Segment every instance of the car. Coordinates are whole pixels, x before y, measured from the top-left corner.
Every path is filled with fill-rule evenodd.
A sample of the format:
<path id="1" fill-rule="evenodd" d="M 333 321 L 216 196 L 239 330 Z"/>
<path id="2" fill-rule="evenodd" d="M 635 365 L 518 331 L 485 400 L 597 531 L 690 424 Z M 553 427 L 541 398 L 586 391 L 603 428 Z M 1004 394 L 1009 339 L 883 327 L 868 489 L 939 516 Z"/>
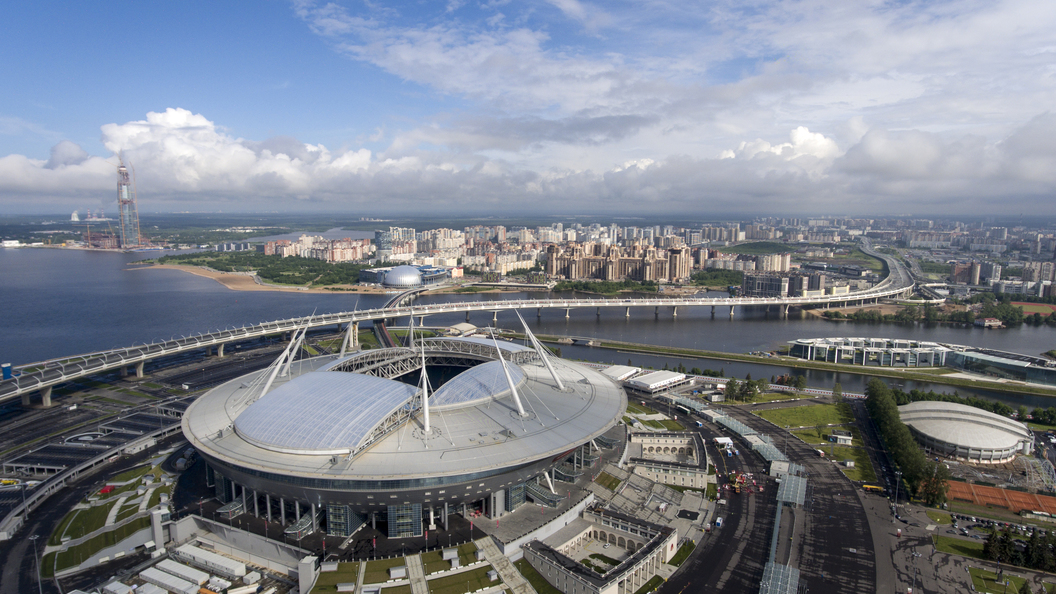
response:
<path id="1" fill-rule="evenodd" d="M 606 549 L 610 548 L 611 545 L 609 543 L 605 543 L 603 546 L 604 549 Z"/>

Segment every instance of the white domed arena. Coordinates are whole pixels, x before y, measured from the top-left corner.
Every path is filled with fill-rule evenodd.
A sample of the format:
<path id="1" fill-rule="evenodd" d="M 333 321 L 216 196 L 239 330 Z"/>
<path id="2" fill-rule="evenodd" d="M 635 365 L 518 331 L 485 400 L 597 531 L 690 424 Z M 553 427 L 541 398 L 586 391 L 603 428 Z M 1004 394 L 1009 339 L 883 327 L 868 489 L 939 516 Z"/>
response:
<path id="1" fill-rule="evenodd" d="M 375 525 L 392 539 L 422 535 L 423 517 L 444 520 L 448 514 L 476 512 L 495 518 L 532 500 L 552 495 L 545 485 L 545 473 L 582 449 L 615 446 L 602 436 L 619 422 L 627 405 L 623 389 L 598 371 L 507 341 L 472 337 L 424 339 L 415 346 L 367 350 L 344 357 L 327 356 L 273 365 L 217 387 L 195 401 L 183 417 L 183 433 L 208 464 L 207 479 L 232 513 L 260 509 L 305 533 L 321 529 L 334 536 L 348 536 L 365 523 Z"/>
<path id="2" fill-rule="evenodd" d="M 413 288 L 422 286 L 423 282 L 421 273 L 418 268 L 408 265 L 401 265 L 393 268 L 386 273 L 382 281 L 382 285 L 389 288 Z"/>

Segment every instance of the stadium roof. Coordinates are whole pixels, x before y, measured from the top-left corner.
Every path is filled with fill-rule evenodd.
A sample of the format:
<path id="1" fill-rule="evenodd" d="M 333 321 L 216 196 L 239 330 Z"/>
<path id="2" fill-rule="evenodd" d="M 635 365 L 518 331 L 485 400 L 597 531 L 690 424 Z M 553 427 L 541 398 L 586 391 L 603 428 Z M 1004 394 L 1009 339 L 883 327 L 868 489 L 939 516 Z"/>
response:
<path id="1" fill-rule="evenodd" d="M 270 450 L 289 453 L 318 454 L 348 453 L 361 444 L 380 423 L 410 400 L 416 393 L 416 387 L 396 381 L 365 375 L 334 372 L 314 372 L 300 376 L 273 390 L 248 407 L 235 421 L 235 429 L 246 441 Z"/>
<path id="2" fill-rule="evenodd" d="M 201 453 L 229 465 L 280 475 L 363 480 L 389 480 L 427 476 L 431 479 L 470 472 L 486 472 L 526 464 L 567 452 L 570 446 L 598 437 L 614 426 L 626 408 L 626 395 L 614 381 L 587 367 L 559 359 L 551 360 L 570 392 L 557 390 L 547 369 L 539 362 L 507 364 L 520 393 L 527 416 L 518 415 L 499 365 L 484 363 L 463 371 L 468 377 L 450 380 L 431 397 L 430 403 L 455 402 L 455 406 L 437 406 L 432 420 L 435 436 L 422 438 L 420 410 L 396 430 L 381 436 L 374 429 L 414 396 L 414 386 L 343 371 L 319 371 L 337 359 L 331 355 L 295 363 L 291 372 L 298 376 L 291 380 L 280 379 L 270 393 L 247 407 L 240 404 L 251 392 L 242 386 L 261 382 L 265 369 L 225 383 L 197 399 L 183 418 L 184 433 Z M 342 453 L 354 448 L 365 436 L 368 440 L 353 463 L 334 464 L 330 454 L 310 454 L 314 451 Z M 456 393 L 455 380 L 472 389 L 468 397 Z M 499 340 L 501 349 L 521 351 L 525 347 Z M 352 402 L 371 408 L 360 417 Z M 302 385 L 299 378 L 312 376 L 327 376 Z M 473 341 L 492 347 L 491 339 Z M 366 351 L 355 356 L 371 357 L 374 351 Z M 254 408 L 261 418 L 253 419 Z"/>
<path id="3" fill-rule="evenodd" d="M 914 429 L 939 441 L 966 448 L 998 450 L 1013 448 L 1020 442 L 1032 440 L 1030 432 L 1023 424 L 1013 420 L 978 408 L 956 403 L 933 401 L 920 401 L 898 407 L 901 420 Z"/>
<path id="4" fill-rule="evenodd" d="M 461 405 L 471 405 L 502 396 L 509 392 L 509 386 L 500 361 L 490 361 L 463 372 L 445 384 L 429 398 L 431 409 L 442 409 L 455 408 Z M 525 375 L 517 365 L 508 364 L 507 367 L 515 386 L 525 382 Z"/>

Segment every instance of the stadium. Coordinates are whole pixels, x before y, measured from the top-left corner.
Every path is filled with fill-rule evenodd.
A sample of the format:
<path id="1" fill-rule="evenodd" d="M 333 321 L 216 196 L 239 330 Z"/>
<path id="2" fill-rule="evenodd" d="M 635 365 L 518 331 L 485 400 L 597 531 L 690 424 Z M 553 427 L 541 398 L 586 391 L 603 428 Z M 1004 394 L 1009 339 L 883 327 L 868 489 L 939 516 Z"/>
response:
<path id="1" fill-rule="evenodd" d="M 1033 447 L 1033 438 L 1029 429 L 1021 423 L 981 409 L 956 403 L 932 401 L 920 401 L 898 407 L 901 420 L 909 427 L 912 434 L 922 445 L 937 454 L 977 463 L 992 464 L 1007 462 L 1019 454 L 1029 454 Z"/>
<path id="2" fill-rule="evenodd" d="M 293 361 L 297 339 L 271 367 L 223 384 L 199 398 L 183 415 L 183 433 L 207 463 L 207 479 L 223 503 L 220 514 L 252 513 L 286 525 L 286 533 L 298 538 L 321 528 L 333 536 L 348 536 L 367 522 L 392 538 L 419 536 L 437 523 L 446 526 L 449 514 L 499 516 L 530 501 L 553 506 L 560 498 L 552 485 L 563 469 L 583 467 L 596 457 L 598 447 L 613 447 L 619 440 L 604 437 L 626 410 L 626 395 L 618 385 L 598 371 L 550 356 L 529 333 L 532 347 L 484 337 L 428 338 L 406 347 L 367 350 L 347 356 L 323 356 Z"/>

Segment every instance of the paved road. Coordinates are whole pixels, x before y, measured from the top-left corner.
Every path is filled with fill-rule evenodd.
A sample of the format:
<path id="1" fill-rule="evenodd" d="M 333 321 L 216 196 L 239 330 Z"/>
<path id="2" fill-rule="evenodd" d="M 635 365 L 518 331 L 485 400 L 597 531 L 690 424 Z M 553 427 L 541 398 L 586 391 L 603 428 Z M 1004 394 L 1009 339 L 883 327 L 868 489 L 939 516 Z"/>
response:
<path id="1" fill-rule="evenodd" d="M 802 512 L 802 533 L 793 548 L 792 555 L 801 574 L 801 581 L 816 591 L 851 592 L 869 594 L 877 593 L 877 571 L 869 522 L 854 485 L 833 462 L 819 457 L 815 448 L 795 438 L 789 438 L 783 447 L 790 460 L 804 466 L 808 477 L 808 493 Z M 784 430 L 750 413 L 750 409 L 732 406 L 724 408 L 733 417 L 760 432 L 776 438 L 783 436 Z"/>
<path id="2" fill-rule="evenodd" d="M 709 456 L 717 466 L 717 472 L 724 477 L 730 472 L 735 471 L 755 473 L 756 479 L 764 484 L 764 494 L 725 495 L 727 503 L 716 508 L 716 517 L 723 517 L 723 527 L 704 536 L 691 556 L 678 571 L 660 590 L 666 593 L 698 592 L 703 591 L 727 594 L 757 594 L 768 554 L 776 506 L 776 484 L 766 476 L 764 462 L 760 457 L 746 448 L 740 448 L 741 455 L 732 457 L 719 456 L 714 448 L 708 447 Z M 713 437 L 728 436 L 710 424 L 697 430 L 708 444 Z M 686 426 L 694 425 L 691 419 L 679 417 Z"/>
<path id="3" fill-rule="evenodd" d="M 3 562 L 0 578 L 0 594 L 21 594 L 37 592 L 35 561 L 28 536 L 36 534 L 40 536 L 36 542 L 38 550 L 42 550 L 47 539 L 64 516 L 91 489 L 101 487 L 107 477 L 142 464 L 159 450 L 169 446 L 182 438 L 182 435 L 176 435 L 143 452 L 123 458 L 117 462 L 97 467 L 102 471 L 85 475 L 68 483 L 66 487 L 50 497 L 47 503 L 30 515 L 27 524 L 12 539 L 0 542 L 0 558 Z M 59 593 L 53 580 L 45 580 L 42 585 L 44 593 Z M 106 575 L 112 574 L 118 567 L 106 567 Z"/>

